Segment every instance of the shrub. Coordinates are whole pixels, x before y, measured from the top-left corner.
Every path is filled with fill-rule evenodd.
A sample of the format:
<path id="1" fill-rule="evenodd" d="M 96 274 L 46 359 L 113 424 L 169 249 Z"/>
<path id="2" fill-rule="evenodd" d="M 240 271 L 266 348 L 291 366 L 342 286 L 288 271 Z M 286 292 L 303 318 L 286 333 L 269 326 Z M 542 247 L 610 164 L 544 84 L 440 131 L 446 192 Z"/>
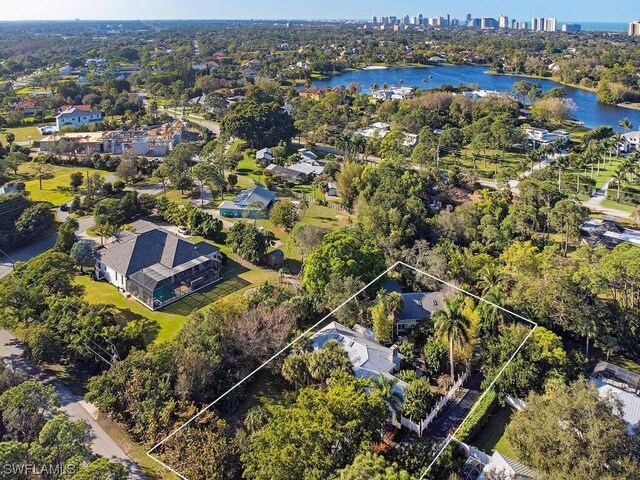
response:
<path id="1" fill-rule="evenodd" d="M 472 439 L 482 428 L 488 421 L 497 404 L 497 393 L 492 389 L 480 401 L 467 420 L 458 431 L 456 435 L 456 439 L 462 442 Z"/>

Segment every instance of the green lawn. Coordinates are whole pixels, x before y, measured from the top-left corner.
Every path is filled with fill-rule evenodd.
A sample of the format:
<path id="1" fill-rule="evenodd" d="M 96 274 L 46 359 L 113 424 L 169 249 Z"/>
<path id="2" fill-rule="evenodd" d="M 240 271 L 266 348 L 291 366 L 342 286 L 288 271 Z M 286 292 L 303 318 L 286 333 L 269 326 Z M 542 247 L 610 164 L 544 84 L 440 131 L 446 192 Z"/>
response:
<path id="1" fill-rule="evenodd" d="M 0 129 L 0 133 L 3 143 L 7 144 L 6 143 L 6 133 L 12 132 L 15 136 L 15 142 L 22 142 L 30 140 L 33 141 L 37 141 L 43 138 L 36 126 L 31 125 L 31 126 L 16 127 L 3 129 Z"/>
<path id="2" fill-rule="evenodd" d="M 606 208 L 611 208 L 621 210 L 626 212 L 630 212 L 630 213 L 635 211 L 637 207 L 630 205 L 620 203 L 610 200 L 606 199 L 602 201 L 601 205 Z"/>
<path id="3" fill-rule="evenodd" d="M 491 456 L 495 450 L 517 461 L 517 455 L 509 443 L 505 433 L 506 428 L 514 412 L 512 408 L 506 406 L 504 407 L 499 407 L 495 410 L 482 430 L 471 439 L 470 443 Z"/>
<path id="4" fill-rule="evenodd" d="M 31 199 L 35 201 L 47 201 L 57 206 L 72 200 L 76 193 L 66 190 L 69 186 L 71 174 L 75 172 L 80 172 L 84 174 L 98 172 L 103 177 L 107 176 L 109 172 L 82 167 L 51 166 L 51 178 L 42 180 L 42 191 L 40 188 L 38 178 L 33 180 L 31 166 L 28 162 L 20 166 L 19 173 L 23 174 L 27 191 Z"/>
<path id="5" fill-rule="evenodd" d="M 612 355 L 608 361 L 613 364 L 621 367 L 631 371 L 635 373 L 640 374 L 640 364 L 628 358 L 616 355 Z"/>
<path id="6" fill-rule="evenodd" d="M 92 303 L 104 303 L 113 304 L 127 320 L 132 320 L 142 317 L 157 321 L 160 327 L 156 342 L 160 342 L 172 339 L 179 331 L 188 315 L 211 304 L 223 299 L 230 300 L 242 295 L 247 289 L 252 288 L 267 281 L 274 281 L 278 278 L 276 271 L 257 268 L 248 268 L 233 259 L 229 258 L 224 268 L 223 280 L 216 283 L 194 293 L 158 311 L 151 311 L 133 298 L 127 298 L 123 295 L 112 285 L 103 281 L 96 281 L 88 276 L 78 276 L 75 281 L 85 288 L 85 299 Z M 227 255 L 231 254 L 225 246 L 220 249 Z M 201 240 L 194 236 L 195 241 Z"/>

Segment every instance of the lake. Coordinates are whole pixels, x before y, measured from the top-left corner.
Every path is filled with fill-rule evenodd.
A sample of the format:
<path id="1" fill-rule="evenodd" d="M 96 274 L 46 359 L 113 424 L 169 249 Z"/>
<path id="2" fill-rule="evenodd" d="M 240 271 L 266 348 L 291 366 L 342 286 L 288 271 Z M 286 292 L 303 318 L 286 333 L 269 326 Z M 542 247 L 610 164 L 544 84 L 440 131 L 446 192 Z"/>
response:
<path id="1" fill-rule="evenodd" d="M 421 89 L 438 88 L 445 84 L 457 86 L 462 85 L 476 84 L 482 89 L 513 93 L 513 84 L 526 78 L 504 75 L 494 75 L 487 73 L 489 66 L 438 66 L 429 68 L 397 68 L 362 70 L 348 72 L 323 80 L 316 80 L 312 83 L 321 88 L 347 86 L 353 82 L 358 82 L 365 93 L 370 93 L 372 84 L 396 86 L 403 80 L 405 86 L 416 87 Z M 542 79 L 525 79 L 533 82 L 540 83 L 544 91 L 557 87 L 565 88 L 567 92 L 567 97 L 575 101 L 576 109 L 572 114 L 575 118 L 591 128 L 601 125 L 609 125 L 620 131 L 619 122 L 626 117 L 630 119 L 635 128 L 640 128 L 640 110 L 618 107 L 598 102 L 596 94 L 589 91 L 564 86 L 550 80 Z"/>

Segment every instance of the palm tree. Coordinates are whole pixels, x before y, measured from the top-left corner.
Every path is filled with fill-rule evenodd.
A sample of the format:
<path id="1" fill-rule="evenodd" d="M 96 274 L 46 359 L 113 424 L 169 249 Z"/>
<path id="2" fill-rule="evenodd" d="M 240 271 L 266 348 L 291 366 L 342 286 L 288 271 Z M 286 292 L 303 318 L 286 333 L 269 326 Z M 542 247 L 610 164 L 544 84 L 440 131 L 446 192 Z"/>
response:
<path id="1" fill-rule="evenodd" d="M 383 399 L 388 405 L 392 409 L 396 412 L 399 412 L 403 403 L 403 397 L 401 393 L 393 388 L 398 380 L 387 378 L 381 373 L 377 376 L 370 378 L 370 390 L 373 392 L 378 392 Z"/>
<path id="2" fill-rule="evenodd" d="M 621 184 L 624 177 L 624 172 L 622 168 L 619 168 L 613 175 L 611 179 L 616 183 L 617 187 L 617 194 L 616 201 L 620 201 L 620 196 Z"/>
<path id="3" fill-rule="evenodd" d="M 630 131 L 633 127 L 633 125 L 629 119 L 625 117 L 622 121 L 619 122 L 619 126 L 625 130 L 625 132 L 626 132 Z"/>
<path id="4" fill-rule="evenodd" d="M 454 357 L 454 346 L 463 344 L 469 340 L 468 332 L 470 325 L 469 319 L 462 314 L 463 300 L 460 296 L 452 299 L 445 299 L 442 308 L 433 313 L 433 319 L 437 335 L 449 343 L 450 365 L 450 372 L 452 379 L 455 378 Z"/>
<path id="5" fill-rule="evenodd" d="M 505 313 L 503 309 L 506 304 L 506 297 L 500 288 L 492 287 L 482 296 L 485 301 L 480 304 L 480 312 L 482 320 L 482 329 L 484 334 L 497 333 L 499 326 L 503 324 L 505 319 Z"/>
<path id="6" fill-rule="evenodd" d="M 483 296 L 487 291 L 491 289 L 499 286 L 502 279 L 502 275 L 500 273 L 495 263 L 489 263 L 484 266 L 480 272 L 480 278 L 479 285 L 483 288 L 482 292 Z"/>
<path id="7" fill-rule="evenodd" d="M 580 321 L 577 327 L 580 334 L 586 338 L 586 344 L 585 355 L 588 360 L 589 350 L 589 343 L 591 338 L 597 334 L 598 326 L 596 322 L 592 316 L 587 316 Z"/>

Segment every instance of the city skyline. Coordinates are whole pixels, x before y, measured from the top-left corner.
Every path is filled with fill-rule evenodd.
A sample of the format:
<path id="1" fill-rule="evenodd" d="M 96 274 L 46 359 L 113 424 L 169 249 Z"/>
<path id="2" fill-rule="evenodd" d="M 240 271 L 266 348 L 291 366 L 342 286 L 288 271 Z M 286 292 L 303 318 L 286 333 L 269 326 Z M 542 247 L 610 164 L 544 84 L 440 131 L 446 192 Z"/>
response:
<path id="1" fill-rule="evenodd" d="M 327 1 L 319 3 L 302 3 L 289 0 L 266 3 L 259 0 L 246 0 L 241 5 L 236 2 L 196 0 L 185 1 L 173 0 L 114 0 L 106 4 L 98 4 L 84 0 L 67 0 L 57 5 L 55 10 L 50 8 L 50 0 L 28 0 L 24 2 L 7 4 L 0 15 L 0 20 L 12 21 L 21 20 L 71 20 L 77 18 L 87 20 L 186 19 L 367 19 L 373 16 L 392 15 L 398 16 L 423 14 L 428 17 L 450 14 L 452 18 L 464 19 L 469 12 L 474 17 L 497 17 L 504 15 L 521 20 L 530 20 L 534 17 L 555 17 L 560 22 L 603 22 L 626 23 L 637 19 L 632 14 L 635 3 L 630 0 L 613 0 L 609 2 L 589 1 L 584 2 L 572 1 L 561 4 L 550 0 L 541 0 L 533 7 L 496 0 L 489 0 L 481 6 L 470 0 L 459 1 L 453 9 L 450 3 L 442 0 L 433 1 L 427 6 L 423 2 L 411 0 L 395 5 L 378 0 L 357 0 L 350 2 Z"/>

